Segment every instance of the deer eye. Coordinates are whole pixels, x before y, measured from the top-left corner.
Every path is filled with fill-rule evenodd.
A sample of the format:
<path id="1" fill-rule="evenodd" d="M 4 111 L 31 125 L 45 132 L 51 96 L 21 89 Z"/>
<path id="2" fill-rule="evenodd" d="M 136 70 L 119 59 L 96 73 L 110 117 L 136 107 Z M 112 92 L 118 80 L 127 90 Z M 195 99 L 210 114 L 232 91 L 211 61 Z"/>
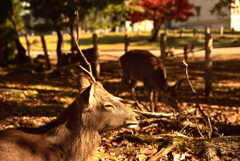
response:
<path id="1" fill-rule="evenodd" d="M 109 110 L 114 109 L 115 109 L 114 105 L 113 105 L 110 103 L 105 103 L 104 106 L 104 108 Z"/>

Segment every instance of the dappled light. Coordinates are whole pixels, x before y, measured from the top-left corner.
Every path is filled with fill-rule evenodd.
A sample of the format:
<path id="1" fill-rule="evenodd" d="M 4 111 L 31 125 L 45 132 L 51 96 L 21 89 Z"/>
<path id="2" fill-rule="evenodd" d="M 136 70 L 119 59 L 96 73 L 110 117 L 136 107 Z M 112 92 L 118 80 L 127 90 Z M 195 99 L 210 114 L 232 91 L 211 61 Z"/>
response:
<path id="1" fill-rule="evenodd" d="M 48 74 L 32 73 L 26 74 L 8 74 L 4 73 L 0 82 L 0 121 L 1 119 L 0 128 L 3 129 L 23 126 L 28 127 L 38 127 L 55 119 L 73 101 L 78 92 L 76 78 L 78 74 L 77 67 L 59 72 L 55 72 Z M 240 59 L 237 55 L 233 55 L 233 59 L 227 55 L 217 55 L 213 57 L 213 74 L 212 78 L 213 96 L 208 98 L 205 97 L 205 86 L 204 75 L 205 71 L 204 64 L 204 60 L 202 57 L 190 58 L 188 60 L 190 81 L 199 95 L 199 100 L 195 96 L 188 85 L 187 81 L 184 81 L 179 91 L 178 103 L 181 110 L 186 110 L 194 108 L 199 101 L 200 106 L 204 113 L 213 120 L 215 124 L 222 128 L 221 131 L 227 135 L 230 131 L 224 131 L 226 126 L 238 126 L 240 123 L 239 117 L 240 117 L 239 109 L 240 101 L 240 84 L 239 80 L 240 76 L 239 65 Z M 167 125 L 162 124 L 145 130 L 141 130 L 141 135 L 135 139 L 129 130 L 125 130 L 110 132 L 102 135 L 102 141 L 98 155 L 104 158 L 114 158 L 118 156 L 125 158 L 137 157 L 140 158 L 147 158 L 155 154 L 158 148 L 158 145 L 163 143 L 155 141 L 153 145 L 147 141 L 156 138 L 147 138 L 153 135 L 166 134 L 170 135 L 171 132 L 175 132 L 175 125 Z M 118 58 L 110 55 L 105 55 L 100 59 L 101 65 L 101 72 L 99 80 L 110 93 L 114 94 L 121 79 L 122 72 L 119 66 Z M 182 79 L 186 80 L 185 68 L 182 62 L 182 55 L 178 55 L 174 57 L 167 57 L 166 62 L 166 67 L 169 85 L 173 85 L 177 80 Z M 142 83 L 139 83 L 136 92 L 137 98 L 144 106 L 149 107 L 148 99 Z M 128 100 L 132 99 L 127 86 L 124 86 L 119 96 Z M 159 112 L 170 113 L 172 112 L 160 99 L 158 103 Z M 196 131 L 191 133 L 182 133 L 189 136 L 199 137 Z M 188 152 L 190 158 L 197 157 Z M 128 148 L 122 151 L 122 146 L 127 146 Z M 135 107 L 128 105 L 131 109 Z M 166 139 L 163 140 L 166 144 Z"/>

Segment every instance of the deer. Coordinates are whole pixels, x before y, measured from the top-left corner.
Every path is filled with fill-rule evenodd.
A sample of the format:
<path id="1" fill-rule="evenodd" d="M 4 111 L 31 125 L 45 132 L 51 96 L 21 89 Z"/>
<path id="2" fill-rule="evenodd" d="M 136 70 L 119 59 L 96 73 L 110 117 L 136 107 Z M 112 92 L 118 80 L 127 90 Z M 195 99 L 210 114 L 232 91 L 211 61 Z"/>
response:
<path id="1" fill-rule="evenodd" d="M 123 104 L 118 97 L 114 96 L 105 90 L 101 83 L 97 82 L 93 76 L 91 70 L 90 64 L 88 70 L 80 66 L 84 74 L 85 72 L 86 77 L 80 77 L 78 82 L 79 86 L 79 92 L 75 99 L 72 103 L 56 120 L 37 128 L 30 128 L 24 127 L 1 130 L 0 133 L 0 161 L 31 161 L 33 160 L 38 161 L 78 161 L 93 160 L 94 152 L 97 148 L 98 144 L 101 140 L 101 135 L 102 133 L 123 128 L 134 128 L 138 126 L 139 119 L 137 114 Z M 78 41 L 74 38 L 76 46 Z M 85 57 L 84 59 L 88 65 L 89 64 Z"/>
<path id="2" fill-rule="evenodd" d="M 188 54 L 191 53 L 192 53 L 192 57 L 194 60 L 194 50 L 195 46 L 192 44 L 187 44 L 189 45 L 185 45 L 183 49 L 184 51 L 184 59 L 187 60 L 188 58 Z"/>
<path id="3" fill-rule="evenodd" d="M 148 94 L 148 98 L 150 103 L 150 111 L 157 112 L 157 101 L 159 94 L 163 101 L 172 111 L 180 111 L 177 105 L 176 96 L 177 96 L 176 92 L 180 87 L 183 80 L 178 81 L 175 85 L 169 87 L 167 80 L 167 75 L 165 67 L 161 59 L 157 57 L 150 52 L 146 50 L 130 50 L 120 57 L 120 63 L 122 71 L 122 78 L 116 91 L 116 95 L 119 95 L 120 90 L 123 86 L 125 84 L 130 82 L 130 86 L 131 96 L 134 101 L 136 101 L 136 96 L 135 89 L 137 85 L 138 81 L 142 81 L 146 89 Z"/>

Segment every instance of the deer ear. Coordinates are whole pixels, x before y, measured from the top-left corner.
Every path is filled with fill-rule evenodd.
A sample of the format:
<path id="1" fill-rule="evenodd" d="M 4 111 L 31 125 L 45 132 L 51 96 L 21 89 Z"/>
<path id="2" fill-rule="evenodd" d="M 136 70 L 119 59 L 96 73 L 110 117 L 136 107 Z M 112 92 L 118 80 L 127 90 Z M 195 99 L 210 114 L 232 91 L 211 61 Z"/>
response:
<path id="1" fill-rule="evenodd" d="M 94 85 L 91 85 L 85 89 L 79 97 L 80 97 L 79 100 L 80 101 L 82 101 L 77 103 L 84 105 L 84 108 L 89 109 L 91 108 L 94 101 L 93 98 L 94 100 Z"/>
<path id="2" fill-rule="evenodd" d="M 177 82 L 174 86 L 175 91 L 179 90 L 180 87 L 183 81 L 184 80 L 181 80 Z"/>
<path id="3" fill-rule="evenodd" d="M 86 87 L 90 86 L 90 83 L 87 77 L 83 76 L 79 76 L 77 79 L 77 88 L 79 91 L 79 92 L 84 88 L 88 88 Z"/>

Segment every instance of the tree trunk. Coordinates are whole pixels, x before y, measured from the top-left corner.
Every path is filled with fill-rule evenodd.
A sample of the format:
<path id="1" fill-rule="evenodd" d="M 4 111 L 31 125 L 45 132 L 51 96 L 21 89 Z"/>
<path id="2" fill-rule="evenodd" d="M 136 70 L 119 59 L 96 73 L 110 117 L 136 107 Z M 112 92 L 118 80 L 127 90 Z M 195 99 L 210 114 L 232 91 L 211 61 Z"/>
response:
<path id="1" fill-rule="evenodd" d="M 4 46 L 2 40 L 0 40 L 0 66 L 2 67 L 6 67 L 7 65 L 7 63 L 5 59 L 4 58 Z"/>
<path id="2" fill-rule="evenodd" d="M 16 46 L 18 53 L 18 59 L 20 63 L 30 62 L 29 61 L 29 60 L 26 55 L 26 51 L 25 48 L 24 48 L 19 40 L 19 38 L 16 38 L 15 41 Z"/>
<path id="3" fill-rule="evenodd" d="M 74 15 L 70 17 L 70 26 L 69 24 L 70 28 L 70 35 L 73 35 L 76 39 L 75 21 L 75 19 Z M 73 51 L 76 51 L 76 48 L 74 44 L 75 44 L 72 36 L 71 37 L 71 53 L 74 54 L 75 52 Z"/>
<path id="4" fill-rule="evenodd" d="M 16 39 L 14 41 L 17 49 L 18 59 L 20 63 L 31 62 L 27 58 L 26 54 L 26 50 L 25 49 L 22 45 L 19 39 L 19 37 L 17 29 L 15 20 L 13 19 L 14 11 L 13 13 L 13 8 L 12 1 L 10 1 L 11 5 L 10 12 L 11 15 L 9 15 L 9 19 L 12 23 L 14 28 L 14 33 L 12 34 L 16 34 Z"/>
<path id="5" fill-rule="evenodd" d="M 46 44 L 45 39 L 43 34 L 40 35 L 43 48 L 44 52 L 45 59 L 46 61 L 46 65 L 47 69 L 51 69 L 51 63 L 50 62 L 48 53 Z"/>
<path id="6" fill-rule="evenodd" d="M 61 48 L 63 40 L 62 34 L 60 29 L 58 29 L 56 30 L 58 39 L 57 44 L 57 59 L 58 57 L 57 67 L 60 67 L 62 64 L 62 52 Z"/>
<path id="7" fill-rule="evenodd" d="M 160 25 L 159 25 L 154 22 L 154 27 L 152 33 L 152 37 L 151 35 L 150 41 L 157 41 L 158 33 L 160 29 Z"/>

